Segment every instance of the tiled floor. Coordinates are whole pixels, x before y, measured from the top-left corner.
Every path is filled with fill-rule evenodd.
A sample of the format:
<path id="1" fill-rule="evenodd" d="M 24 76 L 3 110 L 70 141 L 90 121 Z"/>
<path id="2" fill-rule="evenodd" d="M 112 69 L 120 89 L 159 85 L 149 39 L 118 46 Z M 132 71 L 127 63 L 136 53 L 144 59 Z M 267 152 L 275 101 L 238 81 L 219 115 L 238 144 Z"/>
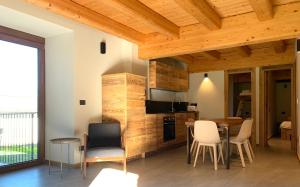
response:
<path id="1" fill-rule="evenodd" d="M 214 186 L 235 187 L 261 186 L 272 187 L 300 187 L 300 165 L 295 154 L 291 153 L 287 144 L 277 140 L 270 141 L 271 147 L 266 149 L 258 149 L 256 152 L 256 157 L 253 165 L 248 163 L 246 168 L 241 168 L 239 160 L 235 159 L 230 170 L 225 170 L 223 165 L 219 165 L 219 171 L 214 171 L 208 156 L 204 165 L 200 161 L 196 168 L 186 164 L 185 147 L 178 148 L 160 153 L 148 158 L 130 162 L 128 165 L 129 174 L 125 177 L 119 169 L 122 169 L 121 165 L 110 163 L 100 163 L 89 167 L 87 180 L 82 178 L 79 169 L 72 169 L 69 171 L 65 170 L 64 177 L 61 179 L 58 174 L 48 175 L 48 170 L 47 166 L 41 166 L 10 173 L 6 174 L 0 176 L 0 187 L 24 187 L 28 186 L 33 187 L 39 186 L 44 187 L 57 187 L 106 186 L 137 186 L 141 187 L 148 186 L 156 186 L 154 187 L 167 186 L 171 187 L 178 186 L 182 186 L 186 187 L 193 186 L 199 186 L 210 187 Z"/>

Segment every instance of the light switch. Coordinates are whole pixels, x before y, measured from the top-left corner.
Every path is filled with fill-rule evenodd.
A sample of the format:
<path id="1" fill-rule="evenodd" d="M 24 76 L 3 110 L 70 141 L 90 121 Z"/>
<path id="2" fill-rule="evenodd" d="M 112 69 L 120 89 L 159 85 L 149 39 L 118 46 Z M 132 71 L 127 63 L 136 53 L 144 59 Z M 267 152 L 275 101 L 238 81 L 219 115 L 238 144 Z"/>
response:
<path id="1" fill-rule="evenodd" d="M 86 105 L 86 100 L 81 100 L 79 101 L 80 105 Z"/>

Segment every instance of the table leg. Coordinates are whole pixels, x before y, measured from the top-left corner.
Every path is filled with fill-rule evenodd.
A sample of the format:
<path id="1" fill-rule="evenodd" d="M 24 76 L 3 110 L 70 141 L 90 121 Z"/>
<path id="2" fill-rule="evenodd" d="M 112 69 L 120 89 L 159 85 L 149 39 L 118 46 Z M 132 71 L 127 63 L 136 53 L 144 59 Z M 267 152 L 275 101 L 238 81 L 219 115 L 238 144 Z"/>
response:
<path id="1" fill-rule="evenodd" d="M 227 137 L 226 135 L 227 140 L 226 151 L 227 149 L 226 154 L 226 169 L 230 169 L 230 129 L 229 127 L 225 127 L 226 129 L 227 134 L 226 132 Z"/>
<path id="2" fill-rule="evenodd" d="M 188 127 L 186 128 L 187 130 L 187 163 L 190 164 L 191 162 L 191 157 L 190 148 L 191 144 L 190 143 L 191 137 L 190 128 L 192 127 Z"/>

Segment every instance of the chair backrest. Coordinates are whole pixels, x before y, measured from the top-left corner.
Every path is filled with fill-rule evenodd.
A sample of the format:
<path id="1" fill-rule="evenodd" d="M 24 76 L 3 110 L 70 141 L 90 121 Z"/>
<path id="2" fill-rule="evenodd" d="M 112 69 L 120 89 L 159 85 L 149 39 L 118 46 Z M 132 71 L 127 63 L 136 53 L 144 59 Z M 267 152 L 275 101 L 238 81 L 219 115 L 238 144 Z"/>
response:
<path id="1" fill-rule="evenodd" d="M 203 120 L 199 120 L 195 122 L 194 129 L 194 139 L 202 143 L 206 143 L 211 144 L 218 143 L 220 142 L 220 138 L 217 127 L 216 123 L 212 121 Z"/>
<path id="2" fill-rule="evenodd" d="M 88 131 L 88 139 L 87 144 L 88 148 L 99 147 L 121 147 L 121 131 L 120 124 L 117 122 L 112 122 L 108 123 L 95 123 L 89 124 Z"/>
<path id="3" fill-rule="evenodd" d="M 247 139 L 250 138 L 252 130 L 253 119 L 245 119 L 247 120 L 243 120 L 245 121 L 243 122 L 238 135 L 237 138 L 238 140 L 242 141 Z"/>

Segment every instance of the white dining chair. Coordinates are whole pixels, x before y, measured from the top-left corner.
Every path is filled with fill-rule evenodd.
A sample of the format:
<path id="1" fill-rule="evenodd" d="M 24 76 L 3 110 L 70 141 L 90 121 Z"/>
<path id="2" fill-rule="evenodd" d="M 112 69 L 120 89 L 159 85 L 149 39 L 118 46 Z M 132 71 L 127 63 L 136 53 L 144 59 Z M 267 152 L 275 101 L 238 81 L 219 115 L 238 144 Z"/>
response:
<path id="1" fill-rule="evenodd" d="M 193 157 L 196 153 L 197 147 L 198 146 L 198 142 L 199 141 L 195 140 L 193 130 L 195 129 L 190 128 L 190 132 L 193 140 L 190 150 L 190 153 Z M 213 153 L 212 153 L 213 151 L 211 146 L 208 150 L 205 147 L 205 146 L 200 146 L 199 151 L 198 155 L 199 154 L 201 154 L 203 149 L 203 163 L 205 162 L 205 155 L 207 151 L 209 151 L 211 161 L 213 164 Z M 220 157 L 219 155 L 218 162 L 220 158 Z M 222 161 L 224 162 L 223 159 Z"/>
<path id="2" fill-rule="evenodd" d="M 224 160 L 222 150 L 222 146 L 219 134 L 216 123 L 211 121 L 201 120 L 195 122 L 194 129 L 194 140 L 198 143 L 197 147 L 195 159 L 194 163 L 194 167 L 196 167 L 198 157 L 199 153 L 201 147 L 203 147 L 202 151 L 205 155 L 205 148 L 208 147 L 212 147 L 213 149 L 213 155 L 214 169 L 217 170 L 217 164 L 219 159 L 217 157 L 217 150 L 219 147 L 219 153 L 223 163 L 224 165 Z"/>
<path id="3" fill-rule="evenodd" d="M 241 126 L 239 124 L 238 126 L 234 126 L 230 127 L 230 136 L 237 136 L 240 130 Z M 233 120 L 242 120 L 242 118 L 237 116 L 229 116 L 225 118 L 228 118 L 226 119 Z"/>
<path id="4" fill-rule="evenodd" d="M 248 138 L 247 143 L 249 147 L 252 158 L 253 161 L 255 157 L 255 156 L 252 146 L 249 139 Z"/>
<path id="5" fill-rule="evenodd" d="M 249 139 L 251 135 L 252 129 L 253 119 L 248 119 L 243 122 L 239 132 L 237 136 L 235 137 L 231 137 L 230 139 L 230 143 L 233 144 L 237 145 L 237 146 L 241 161 L 243 167 L 245 167 L 245 163 L 242 148 L 242 143 L 244 147 L 248 158 L 251 164 L 253 162 L 252 155 L 254 155 Z"/>
<path id="6" fill-rule="evenodd" d="M 190 133 L 192 137 L 193 141 L 190 149 L 190 153 L 193 157 L 196 153 L 197 148 L 198 144 L 198 141 L 195 140 L 193 130 L 194 132 L 194 128 L 190 128 Z M 205 160 L 205 154 L 207 151 L 208 150 L 204 147 L 206 146 L 201 146 L 199 150 L 199 154 L 201 154 L 202 150 L 204 150 L 203 153 L 203 164 Z M 209 149 L 210 159 L 211 157 L 211 161 L 213 164 L 213 159 L 212 148 L 209 148 L 208 151 Z M 193 118 L 192 120 L 188 120 L 188 121 L 192 121 L 195 122 L 195 121 Z M 199 119 L 200 121 L 200 118 Z M 218 160 L 219 162 L 219 159 Z"/>
<path id="7" fill-rule="evenodd" d="M 191 145 L 190 152 L 191 155 L 194 156 L 196 152 L 198 144 L 198 141 L 195 140 L 194 135 L 194 128 L 190 128 L 190 133 L 193 140 Z M 202 147 L 200 147 L 199 153 L 201 154 L 202 151 Z M 190 123 L 191 121 L 195 122 L 195 120 L 188 120 Z"/>
<path id="8" fill-rule="evenodd" d="M 194 137 L 193 129 L 191 127 L 190 132 L 193 140 L 190 150 L 191 155 L 194 156 L 196 153 L 197 148 L 198 144 L 198 142 Z M 199 154 L 201 154 L 202 152 L 202 150 L 204 150 L 203 152 L 203 164 L 205 159 L 205 154 L 207 150 L 206 150 L 205 146 L 201 146 L 199 150 Z M 210 147 L 209 151 L 211 160 L 213 163 L 212 149 Z"/>
<path id="9" fill-rule="evenodd" d="M 207 150 L 205 147 L 206 146 L 200 146 L 199 151 L 200 152 L 197 154 L 201 154 L 203 150 L 203 164 L 205 161 L 205 155 L 208 150 L 209 152 L 211 160 L 212 164 L 213 162 L 213 155 L 212 153 L 213 151 L 211 147 Z M 196 153 L 197 148 L 198 144 L 198 142 L 199 141 L 195 140 L 193 132 L 192 132 L 193 130 L 191 129 L 191 133 L 193 140 L 190 151 L 190 152 L 193 157 Z"/>
<path id="10" fill-rule="evenodd" d="M 192 137 L 193 141 L 190 149 L 190 153 L 193 155 L 194 155 L 196 148 L 198 144 L 198 143 L 194 138 L 193 128 L 190 128 L 190 133 Z"/>

